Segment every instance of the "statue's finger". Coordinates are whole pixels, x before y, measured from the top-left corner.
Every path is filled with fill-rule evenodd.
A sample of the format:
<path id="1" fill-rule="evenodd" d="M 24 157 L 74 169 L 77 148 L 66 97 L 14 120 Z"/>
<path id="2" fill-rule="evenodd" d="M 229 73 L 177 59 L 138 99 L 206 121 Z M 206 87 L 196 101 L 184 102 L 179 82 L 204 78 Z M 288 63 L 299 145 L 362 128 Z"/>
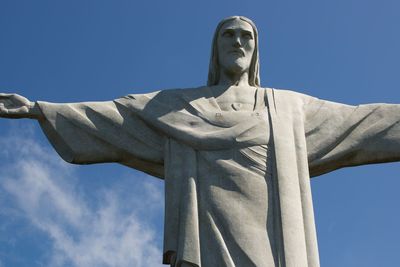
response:
<path id="1" fill-rule="evenodd" d="M 22 115 L 28 112 L 28 108 L 24 106 L 23 107 L 8 109 L 9 113 L 9 114 L 13 114 L 17 115 L 20 114 Z"/>
<path id="2" fill-rule="evenodd" d="M 1 102 L 0 105 L 0 116 L 7 117 L 8 113 L 8 108 L 7 110 Z"/>
<path id="3" fill-rule="evenodd" d="M 0 106 L 0 116 L 8 118 L 16 118 L 14 119 L 23 118 L 27 118 L 28 109 L 25 107 L 20 108 L 16 109 L 11 109 L 1 108 Z"/>
<path id="4" fill-rule="evenodd" d="M 0 99 L 6 99 L 10 98 L 13 94 L 5 93 L 0 93 Z"/>

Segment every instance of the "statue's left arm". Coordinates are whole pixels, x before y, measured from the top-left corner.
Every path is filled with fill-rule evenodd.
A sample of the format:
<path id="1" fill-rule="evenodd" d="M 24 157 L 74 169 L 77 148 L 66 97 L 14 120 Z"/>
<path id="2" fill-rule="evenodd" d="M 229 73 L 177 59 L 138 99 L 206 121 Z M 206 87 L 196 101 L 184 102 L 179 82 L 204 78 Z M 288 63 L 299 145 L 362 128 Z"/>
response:
<path id="1" fill-rule="evenodd" d="M 346 105 L 322 100 L 315 98 L 310 98 L 305 105 L 305 132 L 307 145 L 310 175 L 315 176 L 332 171 L 339 168 L 367 164 L 400 161 L 400 105 L 390 104 L 371 104 L 355 106 Z"/>

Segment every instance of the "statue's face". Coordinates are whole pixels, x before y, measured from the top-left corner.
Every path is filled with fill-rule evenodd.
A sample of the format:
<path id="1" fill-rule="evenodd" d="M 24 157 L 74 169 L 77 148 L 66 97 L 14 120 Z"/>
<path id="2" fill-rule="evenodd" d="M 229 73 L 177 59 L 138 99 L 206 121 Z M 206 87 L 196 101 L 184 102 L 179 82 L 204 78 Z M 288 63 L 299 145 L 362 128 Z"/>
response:
<path id="1" fill-rule="evenodd" d="M 239 19 L 235 19 L 227 22 L 222 26 L 218 34 L 217 44 L 218 54 L 218 62 L 221 70 L 228 74 L 236 74 L 245 72 L 249 70 L 255 47 L 255 40 L 252 26 L 246 22 Z"/>

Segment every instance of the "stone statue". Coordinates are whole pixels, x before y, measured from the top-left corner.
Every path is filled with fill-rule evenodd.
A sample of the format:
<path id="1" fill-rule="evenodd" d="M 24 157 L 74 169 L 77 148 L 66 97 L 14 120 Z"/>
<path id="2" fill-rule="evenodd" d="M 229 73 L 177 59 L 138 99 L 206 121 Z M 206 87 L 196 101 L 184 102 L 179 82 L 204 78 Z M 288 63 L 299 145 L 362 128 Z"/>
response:
<path id="1" fill-rule="evenodd" d="M 145 172 L 165 180 L 165 218 L 164 263 L 172 266 L 233 267 L 279 267 L 319 267 L 318 251 L 309 178 L 323 174 L 343 167 L 400 160 L 400 105 L 378 104 L 351 106 L 326 101 L 291 91 L 260 87 L 257 28 L 248 18 L 235 16 L 222 20 L 217 27 L 213 41 L 207 87 L 167 90 L 146 94 L 129 95 L 113 101 L 58 104 L 43 102 L 32 102 L 17 94 L 0 94 L 0 116 L 11 118 L 28 118 L 37 119 L 51 143 L 64 160 L 77 164 L 116 162 Z"/>

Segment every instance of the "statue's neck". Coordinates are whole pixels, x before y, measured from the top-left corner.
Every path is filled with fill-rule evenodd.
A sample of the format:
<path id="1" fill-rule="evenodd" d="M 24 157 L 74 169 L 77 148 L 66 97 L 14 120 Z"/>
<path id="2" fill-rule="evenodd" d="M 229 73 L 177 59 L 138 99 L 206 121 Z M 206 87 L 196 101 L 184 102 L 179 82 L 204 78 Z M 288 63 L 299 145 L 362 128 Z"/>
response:
<path id="1" fill-rule="evenodd" d="M 249 78 L 248 71 L 246 71 L 238 73 L 229 73 L 225 71 L 220 71 L 220 75 L 218 83 L 218 85 L 235 86 L 249 86 Z"/>

